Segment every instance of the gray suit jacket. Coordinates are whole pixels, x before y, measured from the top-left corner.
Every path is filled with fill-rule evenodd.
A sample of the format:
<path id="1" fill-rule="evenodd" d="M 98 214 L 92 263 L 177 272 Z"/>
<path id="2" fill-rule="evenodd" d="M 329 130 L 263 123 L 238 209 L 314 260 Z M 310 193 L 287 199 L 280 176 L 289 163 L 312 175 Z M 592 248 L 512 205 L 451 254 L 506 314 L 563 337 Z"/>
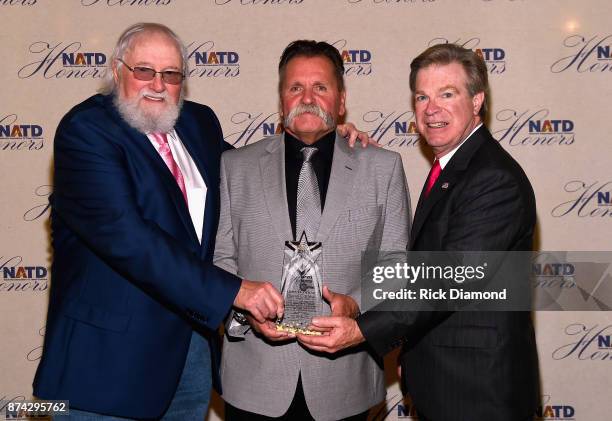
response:
<path id="1" fill-rule="evenodd" d="M 384 399 L 385 393 L 382 365 L 363 347 L 336 355 L 318 354 L 306 350 L 295 341 L 278 344 L 267 342 L 251 330 L 239 341 L 224 340 L 221 369 L 224 399 L 232 405 L 245 410 L 273 417 L 281 416 L 286 412 L 292 400 L 300 373 L 307 404 L 314 418 L 320 420 L 335 420 L 362 412 Z M 350 149 L 344 140 L 337 137 L 325 205 L 316 239 L 323 244 L 323 281 L 332 291 L 350 295 L 360 304 L 361 253 L 365 250 L 406 250 L 410 224 L 410 208 L 408 191 L 400 155 L 396 153 L 372 147 Z M 216 242 L 214 262 L 221 268 L 251 280 L 267 280 L 279 288 L 282 273 L 284 242 L 293 238 L 286 197 L 284 139 L 282 135 L 223 153 L 221 168 L 221 213 Z"/>

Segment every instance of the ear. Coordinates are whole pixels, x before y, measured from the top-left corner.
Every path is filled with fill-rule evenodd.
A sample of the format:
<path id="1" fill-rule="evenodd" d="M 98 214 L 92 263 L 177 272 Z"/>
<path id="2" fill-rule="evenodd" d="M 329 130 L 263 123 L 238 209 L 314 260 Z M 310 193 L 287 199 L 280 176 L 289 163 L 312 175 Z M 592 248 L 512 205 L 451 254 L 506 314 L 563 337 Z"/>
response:
<path id="1" fill-rule="evenodd" d="M 345 105 L 346 97 L 346 90 L 342 90 L 340 93 L 339 115 L 341 117 L 345 115 L 346 111 Z"/>
<path id="2" fill-rule="evenodd" d="M 483 104 L 484 100 L 484 92 L 480 92 L 476 94 L 475 94 L 473 98 L 472 97 L 473 107 L 473 113 L 474 115 L 478 115 Z"/>

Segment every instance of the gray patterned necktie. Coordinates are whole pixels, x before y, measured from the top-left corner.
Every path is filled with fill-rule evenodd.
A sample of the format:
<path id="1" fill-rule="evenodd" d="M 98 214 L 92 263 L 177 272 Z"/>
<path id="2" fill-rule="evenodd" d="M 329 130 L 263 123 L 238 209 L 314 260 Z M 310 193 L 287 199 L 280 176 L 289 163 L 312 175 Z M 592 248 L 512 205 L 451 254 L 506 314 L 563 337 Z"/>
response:
<path id="1" fill-rule="evenodd" d="M 303 155 L 303 163 L 300 171 L 297 190 L 296 213 L 296 240 L 299 240 L 304 230 L 307 237 L 310 242 L 314 241 L 318 229 L 321 216 L 321 204 L 320 193 L 317 178 L 311 161 L 312 157 L 318 150 L 316 147 L 303 147 L 301 151 Z"/>

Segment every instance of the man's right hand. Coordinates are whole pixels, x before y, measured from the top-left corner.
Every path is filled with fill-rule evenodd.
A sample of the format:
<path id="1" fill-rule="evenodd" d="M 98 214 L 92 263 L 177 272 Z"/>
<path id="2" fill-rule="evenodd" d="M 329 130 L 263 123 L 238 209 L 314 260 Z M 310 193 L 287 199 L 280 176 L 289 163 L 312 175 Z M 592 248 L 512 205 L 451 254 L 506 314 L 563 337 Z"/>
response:
<path id="1" fill-rule="evenodd" d="M 271 283 L 254 281 L 243 279 L 238 293 L 233 303 L 235 307 L 248 312 L 260 323 L 264 323 L 268 320 L 274 320 L 283 316 L 284 310 L 284 301 L 282 296 L 274 287 Z"/>

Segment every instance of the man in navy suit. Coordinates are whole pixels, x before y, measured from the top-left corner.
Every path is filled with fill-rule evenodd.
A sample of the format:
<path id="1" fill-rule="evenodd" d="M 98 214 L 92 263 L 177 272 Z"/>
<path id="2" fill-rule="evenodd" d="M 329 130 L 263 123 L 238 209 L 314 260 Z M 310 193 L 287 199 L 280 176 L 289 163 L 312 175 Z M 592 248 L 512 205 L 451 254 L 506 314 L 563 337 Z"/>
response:
<path id="1" fill-rule="evenodd" d="M 212 260 L 219 213 L 219 166 L 221 153 L 230 146 L 224 143 L 219 122 L 210 107 L 183 100 L 186 51 L 173 31 L 160 24 L 135 24 L 122 33 L 112 56 L 109 95 L 95 95 L 75 107 L 62 119 L 57 130 L 54 147 L 54 192 L 51 198 L 52 240 L 54 255 L 44 350 L 34 381 L 34 395 L 40 398 L 69 400 L 73 419 L 113 419 L 117 417 L 178 420 L 202 419 L 206 411 L 211 385 L 211 358 L 208 344 L 217 337 L 213 333 L 233 306 L 247 311 L 262 322 L 283 313 L 282 297 L 270 284 L 243 280 L 212 265 Z"/>
<path id="2" fill-rule="evenodd" d="M 411 235 L 410 248 L 415 251 L 434 252 L 506 251 L 514 252 L 531 251 L 536 217 L 534 193 L 527 177 L 517 162 L 500 146 L 484 125 L 488 100 L 487 68 L 483 60 L 472 51 L 453 44 L 440 44 L 427 49 L 411 62 L 410 81 L 418 130 L 435 155 L 435 161 L 416 208 Z M 461 311 L 453 312 L 407 311 L 404 305 L 397 311 L 368 311 L 355 320 L 341 317 L 322 318 L 313 322 L 320 328 L 330 330 L 324 337 L 307 337 L 298 334 L 300 341 L 314 350 L 332 352 L 366 341 L 378 355 L 383 355 L 403 343 L 401 357 L 403 387 L 410 393 L 422 421 L 523 421 L 532 420 L 539 398 L 538 364 L 535 337 L 530 313 L 525 311 Z M 513 283 L 528 289 L 528 276 L 515 275 L 522 271 L 513 266 Z"/>

